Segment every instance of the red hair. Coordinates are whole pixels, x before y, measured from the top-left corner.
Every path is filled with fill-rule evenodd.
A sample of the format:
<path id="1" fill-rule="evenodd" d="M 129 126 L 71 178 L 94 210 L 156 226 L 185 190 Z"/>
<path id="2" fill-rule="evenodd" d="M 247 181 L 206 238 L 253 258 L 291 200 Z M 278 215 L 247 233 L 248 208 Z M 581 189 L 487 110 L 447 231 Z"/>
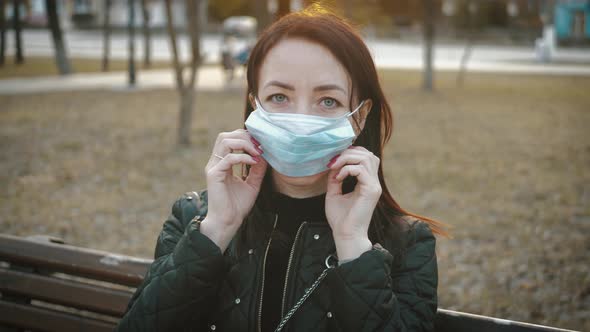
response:
<path id="1" fill-rule="evenodd" d="M 371 54 L 360 36 L 352 26 L 336 15 L 318 6 L 312 6 L 303 11 L 288 14 L 274 23 L 261 34 L 251 53 L 247 68 L 247 76 L 248 92 L 257 95 L 259 70 L 268 52 L 282 40 L 289 38 L 301 38 L 321 45 L 328 49 L 347 71 L 352 81 L 352 93 L 349 103 L 352 110 L 352 96 L 356 96 L 360 100 L 372 99 L 372 107 L 367 116 L 364 128 L 355 141 L 354 145 L 363 146 L 381 159 L 383 154 L 383 148 L 390 138 L 393 130 L 393 115 L 379 83 L 378 75 Z M 428 223 L 435 234 L 449 237 L 444 224 L 435 220 L 409 212 L 400 207 L 389 191 L 385 182 L 381 163 L 377 174 L 383 191 L 373 214 L 369 231 L 371 241 L 383 243 L 388 226 L 393 226 L 399 230 L 401 217 L 412 216 Z M 356 178 L 350 177 L 343 184 L 343 193 L 351 192 L 356 184 Z M 247 99 L 244 119 L 247 119 L 253 108 Z M 270 188 L 263 184 L 261 196 Z M 264 182 L 269 181 L 268 173 Z"/>

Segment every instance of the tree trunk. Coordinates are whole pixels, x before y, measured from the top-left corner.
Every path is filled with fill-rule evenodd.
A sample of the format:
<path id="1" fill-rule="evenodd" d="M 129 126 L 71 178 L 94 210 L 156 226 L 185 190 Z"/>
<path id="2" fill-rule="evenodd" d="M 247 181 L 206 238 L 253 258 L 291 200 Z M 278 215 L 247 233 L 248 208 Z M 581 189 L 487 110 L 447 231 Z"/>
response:
<path id="1" fill-rule="evenodd" d="M 19 5 L 21 1 L 17 0 L 13 0 L 13 22 L 15 33 L 16 56 L 15 61 L 18 65 L 24 63 L 24 58 L 22 48 L 21 28 L 20 11 L 20 7 Z"/>
<path id="2" fill-rule="evenodd" d="M 343 7 L 344 15 L 345 17 L 352 22 L 353 20 L 353 16 L 354 8 L 353 10 L 354 4 L 353 6 L 352 0 L 344 0 L 342 5 L 344 8 Z"/>
<path id="3" fill-rule="evenodd" d="M 251 2 L 251 6 L 252 12 L 254 12 L 256 16 L 257 22 L 257 32 L 259 33 L 265 29 L 271 22 L 271 19 L 267 0 L 256 0 Z"/>
<path id="4" fill-rule="evenodd" d="M 184 86 L 183 75 L 183 69 L 180 63 L 179 59 L 177 43 L 177 36 L 174 24 L 172 13 L 172 7 L 171 0 L 165 0 L 165 5 L 167 21 L 167 29 L 169 36 L 170 43 L 170 47 L 172 54 L 173 69 L 175 70 L 175 74 L 177 89 L 181 90 Z"/>
<path id="5" fill-rule="evenodd" d="M 57 11 L 57 4 L 56 0 L 46 0 L 45 2 L 47 14 L 49 29 L 50 29 L 54 45 L 55 55 L 55 61 L 60 75 L 68 75 L 72 72 L 69 60 L 68 59 L 64 43 L 62 31 L 60 27 L 58 14 Z"/>
<path id="6" fill-rule="evenodd" d="M 186 0 L 186 11 L 187 27 L 190 39 L 191 51 L 191 65 L 190 78 L 189 84 L 194 87 L 196 76 L 196 71 L 201 64 L 200 45 L 200 32 L 201 28 L 199 20 L 199 10 L 201 9 L 199 5 L 199 0 Z"/>
<path id="7" fill-rule="evenodd" d="M 468 38 L 463 54 L 461 59 L 459 72 L 456 79 L 456 85 L 458 86 L 462 86 L 464 81 L 464 77 L 466 73 L 467 69 L 467 65 L 472 51 L 474 40 L 474 38 L 473 31 Z"/>
<path id="8" fill-rule="evenodd" d="M 194 87 L 188 87 L 188 86 L 183 89 L 179 90 L 181 102 L 180 105 L 179 128 L 178 135 L 178 144 L 187 146 L 190 145 L 190 137 L 192 118 L 194 104 L 195 98 L 195 92 Z"/>
<path id="9" fill-rule="evenodd" d="M 181 145 L 190 145 L 190 133 L 192 122 L 192 116 L 195 97 L 195 88 L 197 71 L 201 63 L 200 48 L 200 32 L 201 28 L 199 23 L 199 12 L 201 8 L 199 5 L 199 0 L 185 0 L 187 28 L 190 37 L 191 53 L 191 63 L 189 75 L 189 81 L 182 90 L 182 103 L 180 117 L 178 143 Z"/>
<path id="10" fill-rule="evenodd" d="M 278 19 L 290 13 L 290 0 L 278 0 L 278 7 L 276 17 L 276 19 Z"/>
<path id="11" fill-rule="evenodd" d="M 467 65 L 469 60 L 471 56 L 474 45 L 476 33 L 474 13 L 469 12 L 467 17 L 468 21 L 468 37 L 466 45 L 461 59 L 459 72 L 456 79 L 456 86 L 462 86 L 464 82 L 464 78 L 466 74 L 467 70 Z"/>
<path id="12" fill-rule="evenodd" d="M 136 85 L 136 78 L 135 55 L 135 0 L 128 0 L 128 49 L 128 73 L 129 85 L 133 87 Z"/>
<path id="13" fill-rule="evenodd" d="M 189 36 L 191 51 L 191 61 L 188 82 L 185 82 L 183 71 L 179 58 L 177 43 L 177 39 L 172 12 L 172 0 L 166 0 L 165 5 L 167 21 L 167 26 L 172 54 L 173 66 L 175 73 L 177 89 L 180 97 L 180 108 L 178 134 L 178 145 L 189 145 L 192 117 L 196 94 L 195 90 L 197 70 L 201 62 L 199 41 L 200 37 L 200 23 L 198 19 L 200 7 L 198 0 L 185 0 L 185 10 L 187 26 L 187 31 Z"/>
<path id="14" fill-rule="evenodd" d="M 434 34 L 434 4 L 433 0 L 423 0 L 423 27 L 424 49 L 424 61 L 423 84 L 423 89 L 427 91 L 433 91 L 433 56 L 434 48 L 433 50 Z"/>
<path id="15" fill-rule="evenodd" d="M 105 0 L 104 5 L 104 10 L 103 33 L 103 50 L 102 67 L 102 71 L 104 72 L 108 71 L 109 66 L 110 48 L 110 37 L 111 33 L 110 16 L 112 0 Z"/>
<path id="16" fill-rule="evenodd" d="M 149 25 L 150 21 L 150 13 L 147 4 L 147 0 L 141 0 L 142 14 L 142 24 L 144 39 L 144 62 L 143 64 L 144 68 L 149 68 L 151 65 L 151 33 Z"/>
<path id="17" fill-rule="evenodd" d="M 0 0 L 0 66 L 3 66 L 5 62 L 6 37 L 5 8 L 5 2 L 4 0 Z"/>

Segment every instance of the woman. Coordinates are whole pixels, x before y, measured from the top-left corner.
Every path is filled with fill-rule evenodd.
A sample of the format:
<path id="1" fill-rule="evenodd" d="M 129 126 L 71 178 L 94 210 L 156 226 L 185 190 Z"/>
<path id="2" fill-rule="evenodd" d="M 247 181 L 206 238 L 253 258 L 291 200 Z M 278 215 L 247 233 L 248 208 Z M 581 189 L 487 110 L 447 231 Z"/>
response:
<path id="1" fill-rule="evenodd" d="M 262 34 L 252 51 L 247 70 L 248 88 L 244 129 L 219 134 L 206 168 L 207 190 L 188 193 L 175 202 L 157 242 L 154 262 L 131 300 L 126 314 L 119 325 L 119 330 L 175 330 L 262 331 L 431 331 L 437 307 L 437 266 L 433 233 L 446 234 L 438 222 L 406 212 L 395 201 L 385 185 L 380 157 L 392 130 L 392 114 L 378 82 L 378 77 L 368 49 L 351 27 L 334 15 L 316 9 L 288 15 L 276 22 Z M 232 175 L 233 165 L 245 166 L 242 176 Z"/>

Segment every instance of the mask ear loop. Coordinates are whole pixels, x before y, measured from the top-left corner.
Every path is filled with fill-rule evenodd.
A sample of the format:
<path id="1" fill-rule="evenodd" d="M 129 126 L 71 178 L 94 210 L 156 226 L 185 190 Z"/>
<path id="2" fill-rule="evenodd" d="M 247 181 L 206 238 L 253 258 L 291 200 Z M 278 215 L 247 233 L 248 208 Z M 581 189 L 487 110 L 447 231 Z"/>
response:
<path id="1" fill-rule="evenodd" d="M 259 101 L 258 97 L 254 97 L 255 102 L 256 106 L 257 109 L 262 108 L 261 105 L 260 101 Z"/>
<path id="2" fill-rule="evenodd" d="M 254 96 L 256 107 L 257 110 L 261 110 L 264 113 L 268 113 L 262 106 L 262 105 L 257 96 L 255 98 Z"/>
<path id="3" fill-rule="evenodd" d="M 254 108 L 254 110 L 263 108 L 262 107 L 261 102 L 259 100 L 258 96 L 257 96 L 250 92 L 249 94 L 254 100 L 254 104 L 256 104 L 251 106 Z"/>
<path id="4" fill-rule="evenodd" d="M 350 117 L 361 109 L 361 107 L 365 104 L 366 100 L 363 100 L 355 110 L 354 110 L 350 113 L 345 116 L 346 118 Z"/>
<path id="5" fill-rule="evenodd" d="M 365 104 L 366 100 L 363 100 L 355 110 L 345 116 L 347 119 L 360 110 L 364 104 Z M 355 135 L 355 138 L 354 138 L 352 143 L 354 144 L 354 143 L 358 137 L 358 135 Z M 359 133 L 360 135 L 360 132 Z"/>

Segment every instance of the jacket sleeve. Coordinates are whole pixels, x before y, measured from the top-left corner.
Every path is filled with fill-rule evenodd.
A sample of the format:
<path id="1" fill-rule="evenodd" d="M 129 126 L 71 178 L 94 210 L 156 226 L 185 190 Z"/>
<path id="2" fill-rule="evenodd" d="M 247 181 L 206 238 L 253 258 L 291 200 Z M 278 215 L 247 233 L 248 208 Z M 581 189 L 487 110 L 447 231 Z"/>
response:
<path id="1" fill-rule="evenodd" d="M 192 219 L 198 215 L 206 215 L 207 209 L 206 192 L 189 192 L 174 203 L 171 214 L 164 223 L 163 228 L 157 240 L 154 259 L 141 285 L 137 288 L 128 305 L 127 311 L 115 331 L 167 331 L 184 330 L 186 326 L 205 327 L 208 309 L 213 307 L 210 302 L 214 300 L 219 284 L 227 270 L 226 263 L 218 246 L 207 237 L 198 231 Z"/>
<path id="2" fill-rule="evenodd" d="M 434 331 L 434 320 L 437 310 L 437 292 L 438 276 L 435 244 L 436 240 L 427 223 L 417 222 L 412 234 L 413 240 L 406 250 L 405 258 L 393 269 L 393 256 L 379 244 L 374 244 L 373 248 L 354 260 L 338 266 L 326 276 L 330 289 L 333 305 L 333 314 L 337 324 L 344 331 Z"/>

